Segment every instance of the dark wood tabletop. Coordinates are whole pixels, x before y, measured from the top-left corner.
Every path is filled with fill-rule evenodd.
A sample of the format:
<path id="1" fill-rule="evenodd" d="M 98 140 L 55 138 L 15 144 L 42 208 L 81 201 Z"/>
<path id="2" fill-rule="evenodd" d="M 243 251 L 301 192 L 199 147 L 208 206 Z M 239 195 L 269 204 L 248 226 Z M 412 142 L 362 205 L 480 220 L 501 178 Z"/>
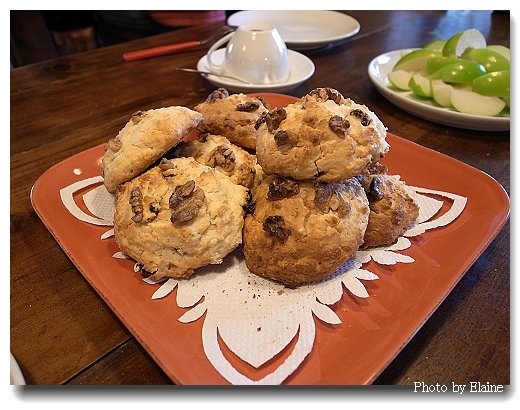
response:
<path id="1" fill-rule="evenodd" d="M 173 71 L 174 66 L 195 67 L 208 48 L 124 64 L 122 57 L 123 52 L 188 40 L 205 38 L 216 26 L 190 28 L 14 69 L 10 71 L 11 112 L 10 165 L 10 347 L 19 364 L 27 384 L 150 385 L 173 383 L 76 268 L 33 210 L 30 200 L 31 187 L 46 170 L 68 157 L 105 142 L 117 134 L 134 111 L 172 105 L 195 106 L 216 88 L 199 75 Z M 489 44 L 510 45 L 510 16 L 508 12 L 465 11 L 350 11 L 350 15 L 359 21 L 361 29 L 355 36 L 332 47 L 303 52 L 314 62 L 316 68 L 313 76 L 302 84 L 284 93 L 299 97 L 318 87 L 330 86 L 374 111 L 391 132 L 426 147 L 448 155 L 485 172 L 510 192 L 510 133 L 474 131 L 450 127 L 421 119 L 400 109 L 381 96 L 369 80 L 366 67 L 374 57 L 388 51 L 421 46 L 428 42 L 471 27 L 482 30 Z M 374 382 L 385 385 L 412 385 L 416 381 L 465 384 L 474 381 L 510 385 L 510 229 L 507 221 L 504 227 L 429 319 Z"/>

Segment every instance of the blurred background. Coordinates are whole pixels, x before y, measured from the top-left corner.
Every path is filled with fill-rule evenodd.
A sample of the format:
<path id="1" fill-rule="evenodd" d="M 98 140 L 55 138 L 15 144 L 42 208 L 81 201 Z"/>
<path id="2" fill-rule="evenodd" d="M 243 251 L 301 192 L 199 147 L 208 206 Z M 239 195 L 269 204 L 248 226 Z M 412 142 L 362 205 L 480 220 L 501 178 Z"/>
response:
<path id="1" fill-rule="evenodd" d="M 44 23 L 43 18 L 39 11 L 15 11 L 11 10 L 10 15 L 10 60 L 13 67 L 25 65 L 65 55 L 64 50 L 60 50 L 54 42 L 51 31 L 47 29 Z"/>
<path id="2" fill-rule="evenodd" d="M 17 67 L 55 58 L 90 49 L 128 41 L 195 25 L 220 22 L 224 23 L 228 17 L 237 10 L 160 10 L 156 11 L 120 10 L 85 11 L 77 10 L 10 10 L 10 55 L 11 67 Z"/>

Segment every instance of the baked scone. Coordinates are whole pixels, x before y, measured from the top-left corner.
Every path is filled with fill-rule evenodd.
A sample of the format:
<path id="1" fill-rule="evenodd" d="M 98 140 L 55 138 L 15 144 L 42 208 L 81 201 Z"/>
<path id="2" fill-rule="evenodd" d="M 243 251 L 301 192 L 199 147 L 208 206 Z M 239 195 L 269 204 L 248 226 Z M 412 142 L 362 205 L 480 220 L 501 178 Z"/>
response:
<path id="1" fill-rule="evenodd" d="M 253 213 L 246 216 L 244 227 L 243 250 L 247 267 L 252 273 L 278 281 L 289 287 L 296 287 L 302 284 L 325 279 L 330 275 L 356 252 L 362 243 L 368 221 L 369 211 L 368 201 L 364 190 L 355 178 L 335 183 L 314 183 L 310 181 L 298 181 L 284 177 L 269 175 L 259 185 L 255 196 L 256 200 Z"/>
<path id="2" fill-rule="evenodd" d="M 164 277 L 181 278 L 189 278 L 197 268 L 211 264 L 220 264 L 224 257 L 241 243 L 246 202 L 249 192 L 247 188 L 232 182 L 230 178 L 215 170 L 197 162 L 192 158 L 179 158 L 171 160 L 166 160 L 130 181 L 118 187 L 114 223 L 115 240 L 124 253 L 143 265 L 144 270 L 152 274 L 154 279 L 160 279 Z"/>
<path id="3" fill-rule="evenodd" d="M 252 188 L 256 172 L 256 156 L 251 154 L 240 147 L 230 142 L 225 136 L 206 134 L 201 133 L 196 140 L 180 143 L 171 152 L 174 157 L 192 157 L 197 161 L 205 165 L 212 167 L 230 177 L 232 181 L 248 188 Z"/>
<path id="4" fill-rule="evenodd" d="M 241 147 L 254 151 L 256 148 L 256 137 L 258 132 L 254 125 L 268 110 L 266 102 L 257 97 L 248 96 L 244 94 L 229 94 L 227 90 L 220 88 L 210 94 L 205 102 L 197 105 L 194 109 L 202 114 L 204 118 L 203 122 L 197 127 L 204 133 L 208 133 L 218 135 L 223 135 L 233 143 Z"/>
<path id="5" fill-rule="evenodd" d="M 419 215 L 419 205 L 413 200 L 414 195 L 409 186 L 396 175 L 387 175 L 381 167 L 375 171 L 373 171 L 378 166 L 369 168 L 368 172 L 358 177 L 358 179 L 364 187 L 369 201 L 370 213 L 367 227 L 364 238 L 363 248 L 393 245 L 406 229 L 414 223 Z"/>
<path id="6" fill-rule="evenodd" d="M 386 141 L 386 129 L 376 115 L 366 107 L 343 97 L 338 91 L 331 88 L 317 88 L 294 103 L 285 107 L 272 110 L 257 123 L 259 131 L 256 150 L 257 160 L 267 174 L 278 174 L 300 180 L 316 179 L 325 182 L 330 182 L 351 178 L 357 175 L 369 164 L 377 161 L 389 151 L 389 145 Z"/>
<path id="7" fill-rule="evenodd" d="M 118 185 L 128 181 L 143 172 L 175 145 L 202 121 L 202 117 L 200 113 L 181 106 L 173 106 L 149 110 L 144 112 L 140 111 L 135 113 L 120 132 L 106 144 L 104 156 L 102 160 L 101 171 L 104 178 L 104 184 L 108 192 L 115 193 Z"/>

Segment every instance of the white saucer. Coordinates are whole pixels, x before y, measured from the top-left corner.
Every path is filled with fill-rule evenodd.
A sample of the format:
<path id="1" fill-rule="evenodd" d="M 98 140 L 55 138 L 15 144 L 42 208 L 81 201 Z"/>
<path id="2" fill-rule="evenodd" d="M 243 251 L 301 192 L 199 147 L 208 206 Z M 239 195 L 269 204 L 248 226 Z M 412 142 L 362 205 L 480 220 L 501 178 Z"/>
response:
<path id="1" fill-rule="evenodd" d="M 216 86 L 225 88 L 229 91 L 234 92 L 264 91 L 269 92 L 282 92 L 296 87 L 312 76 L 315 70 L 313 62 L 307 57 L 299 53 L 292 50 L 288 50 L 289 66 L 289 79 L 283 83 L 267 84 L 247 84 L 231 79 L 214 76 L 212 75 L 202 74 L 209 82 Z M 213 55 L 213 59 L 216 64 L 223 64 L 225 49 L 222 48 L 214 51 Z M 197 69 L 201 71 L 212 71 L 207 62 L 207 54 L 197 63 Z"/>
<path id="2" fill-rule="evenodd" d="M 234 13 L 228 19 L 228 25 L 233 26 L 238 26 L 249 23 L 256 22 L 263 22 L 271 24 L 276 27 L 282 38 L 289 48 L 297 50 L 302 50 L 320 48 L 341 41 L 354 35 L 359 32 L 360 28 L 359 22 L 351 16 L 339 12 L 326 10 L 292 10 L 288 11 L 276 10 L 247 10 Z"/>
<path id="3" fill-rule="evenodd" d="M 11 352 L 10 357 L 10 384 L 13 385 L 25 385 L 26 383 L 24 377 L 18 364 L 15 358 Z"/>

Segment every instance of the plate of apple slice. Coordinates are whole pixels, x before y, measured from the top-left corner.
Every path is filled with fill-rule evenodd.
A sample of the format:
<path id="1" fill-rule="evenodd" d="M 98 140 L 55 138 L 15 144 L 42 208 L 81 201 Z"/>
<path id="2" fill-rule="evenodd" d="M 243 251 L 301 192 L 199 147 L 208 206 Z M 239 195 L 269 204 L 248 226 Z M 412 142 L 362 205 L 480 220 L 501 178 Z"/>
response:
<path id="1" fill-rule="evenodd" d="M 412 114 L 431 121 L 459 128 L 484 131 L 506 131 L 510 129 L 510 49 L 501 45 L 487 45 L 484 37 L 477 29 L 468 29 L 444 40 L 436 40 L 420 48 L 396 50 L 379 55 L 370 62 L 368 69 L 369 77 L 378 91 L 395 105 Z"/>

